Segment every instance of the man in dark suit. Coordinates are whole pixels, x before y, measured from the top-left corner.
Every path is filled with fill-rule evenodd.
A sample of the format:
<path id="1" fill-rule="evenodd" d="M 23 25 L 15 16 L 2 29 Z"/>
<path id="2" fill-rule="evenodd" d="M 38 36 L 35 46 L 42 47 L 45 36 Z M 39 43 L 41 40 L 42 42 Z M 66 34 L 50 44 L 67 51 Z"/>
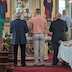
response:
<path id="1" fill-rule="evenodd" d="M 51 27 L 50 25 L 49 31 L 53 33 L 52 36 L 52 41 L 51 39 L 52 43 L 52 46 L 54 50 L 53 61 L 53 65 L 56 65 L 58 62 L 58 58 L 57 58 L 59 46 L 60 45 L 59 41 L 62 40 L 64 40 L 64 32 L 66 32 L 68 30 L 66 22 L 60 19 L 61 15 L 60 13 L 57 13 L 56 18 L 55 20 L 51 22 Z"/>
<path id="2" fill-rule="evenodd" d="M 10 33 L 12 33 L 12 43 L 14 50 L 14 63 L 16 67 L 17 63 L 17 57 L 18 45 L 20 45 L 21 49 L 21 62 L 22 66 L 25 66 L 25 56 L 26 42 L 26 35 L 25 35 L 28 31 L 28 29 L 27 24 L 25 20 L 21 20 L 20 18 L 22 13 L 18 12 L 16 15 L 15 19 L 16 17 L 16 19 L 11 22 L 10 27 Z"/>

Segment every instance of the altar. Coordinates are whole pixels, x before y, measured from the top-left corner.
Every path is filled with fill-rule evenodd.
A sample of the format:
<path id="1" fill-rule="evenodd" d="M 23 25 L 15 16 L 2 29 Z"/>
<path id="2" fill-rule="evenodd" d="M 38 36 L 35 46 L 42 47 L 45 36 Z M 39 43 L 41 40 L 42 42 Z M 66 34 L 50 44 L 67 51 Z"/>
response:
<path id="1" fill-rule="evenodd" d="M 61 42 L 61 44 L 59 48 L 58 58 L 59 60 L 63 60 L 68 63 L 69 63 L 69 64 L 72 69 L 72 40 L 68 41 Z"/>

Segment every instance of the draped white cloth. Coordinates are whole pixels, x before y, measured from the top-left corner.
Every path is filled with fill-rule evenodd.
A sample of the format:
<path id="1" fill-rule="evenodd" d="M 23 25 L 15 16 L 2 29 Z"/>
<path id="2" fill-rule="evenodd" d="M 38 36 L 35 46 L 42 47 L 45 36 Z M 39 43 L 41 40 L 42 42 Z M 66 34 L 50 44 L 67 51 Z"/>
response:
<path id="1" fill-rule="evenodd" d="M 59 60 L 61 59 L 67 62 L 67 64 L 68 62 L 72 69 L 72 40 L 69 41 L 67 41 L 61 42 L 61 44 L 59 48 L 58 56 Z"/>

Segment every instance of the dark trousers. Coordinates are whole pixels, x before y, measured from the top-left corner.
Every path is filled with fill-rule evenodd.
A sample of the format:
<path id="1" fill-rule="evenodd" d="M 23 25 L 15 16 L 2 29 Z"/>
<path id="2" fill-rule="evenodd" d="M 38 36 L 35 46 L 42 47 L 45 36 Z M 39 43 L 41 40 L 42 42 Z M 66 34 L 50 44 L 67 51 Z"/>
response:
<path id="1" fill-rule="evenodd" d="M 24 66 L 25 66 L 25 54 L 26 44 L 20 44 L 21 52 L 21 65 Z M 14 52 L 14 64 L 17 65 L 17 60 L 18 48 L 18 44 L 14 45 L 13 44 Z"/>
<path id="2" fill-rule="evenodd" d="M 57 57 L 58 55 L 59 45 L 61 45 L 57 42 L 56 42 L 52 44 L 54 50 L 53 59 L 53 65 L 56 65 L 58 62 L 59 61 Z"/>

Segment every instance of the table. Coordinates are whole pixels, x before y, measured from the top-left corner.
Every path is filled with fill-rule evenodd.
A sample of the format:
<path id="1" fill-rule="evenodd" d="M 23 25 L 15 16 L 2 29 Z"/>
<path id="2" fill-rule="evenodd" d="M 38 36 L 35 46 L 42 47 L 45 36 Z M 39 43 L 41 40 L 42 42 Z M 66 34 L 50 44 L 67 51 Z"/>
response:
<path id="1" fill-rule="evenodd" d="M 72 69 L 72 40 L 68 41 L 61 42 L 61 44 L 59 48 L 58 57 L 59 61 L 61 59 L 68 63 L 69 63 L 69 64 L 71 67 Z"/>

